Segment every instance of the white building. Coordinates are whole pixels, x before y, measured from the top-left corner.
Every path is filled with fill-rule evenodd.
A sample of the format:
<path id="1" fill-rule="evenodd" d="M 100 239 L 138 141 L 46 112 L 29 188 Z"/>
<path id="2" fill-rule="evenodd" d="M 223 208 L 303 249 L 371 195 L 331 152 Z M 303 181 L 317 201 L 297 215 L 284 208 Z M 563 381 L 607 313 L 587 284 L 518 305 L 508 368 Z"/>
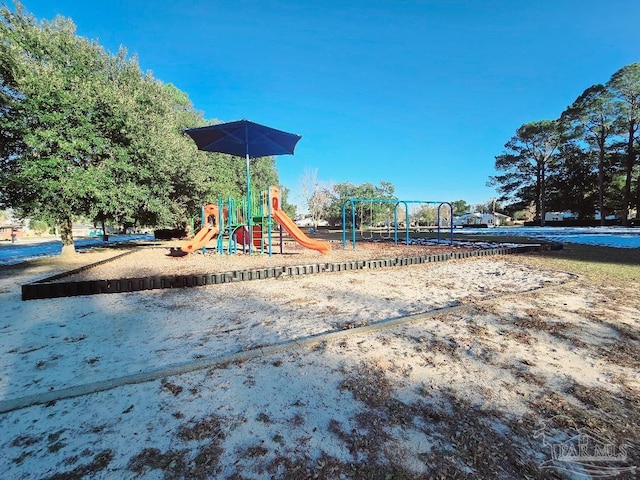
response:
<path id="1" fill-rule="evenodd" d="M 574 219 L 578 216 L 572 212 L 568 211 L 562 212 L 545 212 L 545 221 L 558 221 L 556 222 L 563 221 L 569 219 Z"/>
<path id="2" fill-rule="evenodd" d="M 476 212 L 472 213 L 469 213 L 454 217 L 454 226 L 463 227 L 496 227 L 505 224 L 510 217 L 499 213 L 483 213 Z"/>
<path id="3" fill-rule="evenodd" d="M 309 215 L 300 215 L 295 218 L 294 223 L 299 227 L 313 227 L 314 223 L 312 217 Z M 318 222 L 318 226 L 328 226 L 328 222 L 324 220 L 319 220 Z"/>

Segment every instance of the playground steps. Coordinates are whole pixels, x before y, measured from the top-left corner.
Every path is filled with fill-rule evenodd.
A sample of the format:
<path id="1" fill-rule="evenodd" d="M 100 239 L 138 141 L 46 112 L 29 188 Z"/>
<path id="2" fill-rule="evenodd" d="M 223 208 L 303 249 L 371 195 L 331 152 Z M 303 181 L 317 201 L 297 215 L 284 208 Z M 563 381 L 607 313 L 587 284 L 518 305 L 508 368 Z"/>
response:
<path id="1" fill-rule="evenodd" d="M 253 226 L 252 224 L 253 236 L 252 238 L 253 242 L 253 246 L 256 247 L 262 247 L 264 243 L 265 239 L 263 237 L 263 228 L 261 224 L 254 224 Z"/>
<path id="2" fill-rule="evenodd" d="M 261 248 L 266 245 L 266 236 L 263 232 L 263 228 L 261 224 L 254 223 L 252 226 L 252 243 L 254 248 Z M 242 245 L 249 245 L 249 229 L 245 226 L 241 226 L 236 229 L 233 234 L 233 240 L 237 242 Z"/>

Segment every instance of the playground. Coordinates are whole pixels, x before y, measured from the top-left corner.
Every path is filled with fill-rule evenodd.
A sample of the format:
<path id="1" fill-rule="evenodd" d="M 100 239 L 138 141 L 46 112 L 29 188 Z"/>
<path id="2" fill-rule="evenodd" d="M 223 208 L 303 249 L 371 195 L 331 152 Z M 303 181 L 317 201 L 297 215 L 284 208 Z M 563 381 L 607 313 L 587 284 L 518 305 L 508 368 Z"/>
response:
<path id="1" fill-rule="evenodd" d="M 170 255 L 180 257 L 197 252 L 205 253 L 210 252 L 230 255 L 238 253 L 263 254 L 284 253 L 284 244 L 286 240 L 327 256 L 332 250 L 332 245 L 327 239 L 337 237 L 325 234 L 325 239 L 313 238 L 303 231 L 281 208 L 281 194 L 279 188 L 272 186 L 259 193 L 259 197 L 248 197 L 239 201 L 231 198 L 218 199 L 216 203 L 208 203 L 201 206 L 199 230 L 178 248 L 171 247 Z M 421 200 L 409 200 L 364 198 L 350 198 L 342 205 L 342 225 L 340 230 L 343 249 L 350 248 L 355 250 L 358 242 L 392 240 L 395 245 L 404 244 L 409 246 L 413 235 L 425 232 L 436 232 L 434 244 L 448 243 L 453 246 L 453 208 L 450 202 Z M 317 234 L 311 228 L 309 234 Z M 274 243 L 279 247 L 274 251 Z M 430 213 L 432 218 L 427 218 Z"/>
<path id="2" fill-rule="evenodd" d="M 359 261 L 371 261 L 379 259 L 404 258 L 430 255 L 468 252 L 496 248 L 499 244 L 490 244 L 482 242 L 472 245 L 396 245 L 389 241 L 381 242 L 361 241 L 355 250 L 350 248 L 341 249 L 340 232 L 323 235 L 335 239 L 327 242 L 334 246 L 329 255 L 323 255 L 315 250 L 306 248 L 291 239 L 283 243 L 284 254 L 275 253 L 271 256 L 264 254 L 218 254 L 208 248 L 205 255 L 199 251 L 189 256 L 175 257 L 167 254 L 167 246 L 177 243 L 168 241 L 141 248 L 135 248 L 127 255 L 92 267 L 63 278 L 59 281 L 66 281 L 128 277 L 132 278 L 166 274 L 180 275 L 251 270 L 320 264 L 338 264 Z"/>
<path id="3" fill-rule="evenodd" d="M 259 193 L 259 203 L 256 198 L 249 197 L 250 203 L 245 199 L 238 201 L 232 198 L 218 199 L 217 204 L 207 204 L 202 206 L 200 228 L 193 237 L 184 243 L 179 250 L 171 249 L 172 256 L 181 256 L 201 250 L 204 254 L 208 248 L 218 253 L 234 254 L 240 252 L 272 255 L 275 237 L 277 233 L 280 253 L 283 253 L 283 232 L 303 247 L 325 254 L 331 252 L 331 246 L 328 242 L 313 239 L 307 236 L 281 208 L 281 194 L 278 188 L 272 186 Z"/>
<path id="4" fill-rule="evenodd" d="M 132 246 L 112 258 L 21 286 L 23 301 L 51 298 L 206 286 L 240 281 L 272 279 L 283 276 L 328 273 L 350 270 L 373 269 L 432 263 L 479 256 L 513 254 L 562 248 L 560 244 L 453 241 L 452 205 L 447 202 L 436 202 L 366 199 L 350 199 L 343 204 L 343 228 L 336 232 L 324 232 L 321 239 L 317 232 L 306 234 L 280 208 L 281 201 L 279 188 L 271 187 L 261 192 L 255 204 L 219 199 L 217 204 L 209 203 L 202 206 L 200 227 L 192 238 L 180 241 L 179 248 L 174 241 Z M 425 238 L 425 233 L 420 231 L 419 221 L 410 230 L 409 204 L 431 207 L 436 223 L 429 225 L 433 238 Z M 388 212 L 393 212 L 393 221 L 385 222 L 386 234 L 375 225 L 374 204 L 386 207 Z M 365 224 L 364 207 L 370 208 L 369 223 Z"/>

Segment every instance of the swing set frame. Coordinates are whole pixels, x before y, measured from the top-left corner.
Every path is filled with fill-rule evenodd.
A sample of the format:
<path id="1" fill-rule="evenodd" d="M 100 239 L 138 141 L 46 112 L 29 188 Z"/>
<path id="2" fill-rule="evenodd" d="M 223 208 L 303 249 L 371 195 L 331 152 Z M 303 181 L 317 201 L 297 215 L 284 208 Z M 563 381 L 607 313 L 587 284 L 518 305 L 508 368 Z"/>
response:
<path id="1" fill-rule="evenodd" d="M 437 242 L 440 243 L 441 239 L 441 214 L 442 208 L 449 208 L 449 243 L 453 245 L 453 206 L 451 202 L 441 201 L 416 200 L 379 199 L 365 198 L 349 198 L 342 204 L 342 231 L 343 249 L 347 249 L 347 205 L 351 206 L 352 249 L 356 249 L 356 210 L 355 205 L 358 203 L 371 203 L 371 213 L 373 204 L 394 204 L 394 242 L 397 246 L 399 240 L 398 217 L 398 209 L 400 205 L 404 205 L 405 217 L 405 244 L 409 245 L 410 236 L 409 221 L 409 204 L 438 204 L 436 221 L 437 227 Z"/>

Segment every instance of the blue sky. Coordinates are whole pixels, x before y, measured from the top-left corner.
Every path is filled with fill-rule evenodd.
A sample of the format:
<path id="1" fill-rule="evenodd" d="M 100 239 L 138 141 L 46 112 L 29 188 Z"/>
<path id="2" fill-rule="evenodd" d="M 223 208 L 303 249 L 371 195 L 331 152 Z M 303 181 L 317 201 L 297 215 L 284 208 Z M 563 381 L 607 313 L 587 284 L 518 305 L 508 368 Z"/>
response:
<path id="1" fill-rule="evenodd" d="M 96 40 L 113 53 L 121 44 L 138 57 L 143 69 L 186 92 L 206 118 L 229 121 L 243 118 L 302 135 L 294 156 L 277 157 L 280 181 L 292 191 L 292 200 L 305 210 L 297 194 L 305 169 L 318 169 L 318 180 L 330 183 L 392 182 L 399 198 L 407 200 L 464 200 L 473 204 L 491 199 L 496 193 L 485 184 L 494 172 L 494 158 L 520 125 L 532 121 L 556 118 L 582 91 L 593 84 L 605 83 L 618 68 L 640 60 L 640 2 L 629 0 L 501 0 L 363 1 L 277 0 L 148 0 L 25 0 L 24 6 L 39 19 L 49 19 L 58 14 L 74 19 L 78 34 Z"/>

